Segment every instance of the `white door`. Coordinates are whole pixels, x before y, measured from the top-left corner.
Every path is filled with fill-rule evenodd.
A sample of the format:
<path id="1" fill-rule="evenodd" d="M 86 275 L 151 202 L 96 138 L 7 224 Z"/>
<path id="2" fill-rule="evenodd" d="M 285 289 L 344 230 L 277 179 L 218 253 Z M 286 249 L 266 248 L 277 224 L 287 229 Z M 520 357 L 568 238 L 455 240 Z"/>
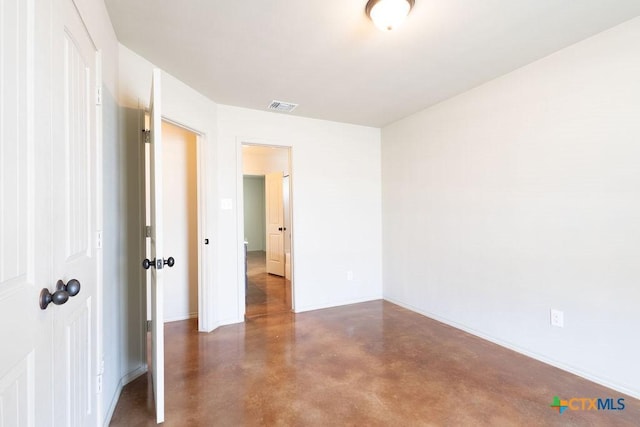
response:
<path id="1" fill-rule="evenodd" d="M 0 234 L 0 340 L 3 344 L 0 353 L 0 425 L 97 425 L 97 392 L 94 379 L 97 373 L 96 328 L 97 323 L 95 293 L 99 252 L 95 249 L 96 201 L 99 196 L 96 187 L 96 108 L 94 95 L 96 84 L 95 50 L 71 0 L 54 0 L 50 9 L 30 0 L 3 0 L 0 18 L 0 62 L 2 81 L 0 113 Z M 69 298 L 70 288 L 55 290 L 57 278 L 65 286 L 73 278 L 81 282 L 80 293 Z M 34 103 L 36 93 L 47 89 L 39 101 Z M 59 306 L 42 297 L 52 294 Z"/>
<path id="2" fill-rule="evenodd" d="M 97 312 L 98 259 L 100 255 L 97 238 L 97 213 L 98 203 L 97 172 L 98 168 L 97 87 L 96 49 L 72 0 L 55 0 L 53 4 L 55 13 L 53 23 L 53 94 L 51 202 L 53 216 L 52 243 L 53 279 L 67 285 L 70 297 L 64 305 L 49 307 L 54 317 L 53 348 L 54 412 L 56 425 L 88 426 L 98 424 L 97 406 L 98 398 L 97 377 L 101 368 L 97 362 L 100 358 L 97 354 Z M 71 287 L 71 283 L 80 284 L 79 293 L 74 296 Z"/>
<path id="3" fill-rule="evenodd" d="M 151 250 L 150 259 L 155 266 L 151 265 L 150 283 L 151 303 L 151 335 L 152 357 L 151 366 L 157 423 L 164 423 L 164 311 L 163 270 L 165 266 L 163 255 L 163 231 L 162 168 L 162 152 L 161 89 L 160 70 L 155 69 L 153 73 L 150 103 L 150 155 L 149 162 L 150 192 L 149 196 L 150 204 Z"/>
<path id="4" fill-rule="evenodd" d="M 48 106 L 34 103 L 35 76 L 43 77 L 42 70 L 36 70 L 33 57 L 35 40 L 33 29 L 29 24 L 34 18 L 33 2 L 22 0 L 3 0 L 0 17 L 0 268 L 0 426 L 51 425 L 53 406 L 51 401 L 53 382 L 51 363 L 52 308 L 44 311 L 39 308 L 38 299 L 41 288 L 51 286 L 51 237 L 49 233 L 51 223 L 48 193 L 51 189 L 49 177 L 50 110 Z M 42 118 L 35 127 L 36 115 Z"/>
<path id="5" fill-rule="evenodd" d="M 283 172 L 276 172 L 265 175 L 265 197 L 266 219 L 266 267 L 267 273 L 280 276 L 284 276 L 285 269 L 284 250 L 284 225 L 283 202 Z"/>

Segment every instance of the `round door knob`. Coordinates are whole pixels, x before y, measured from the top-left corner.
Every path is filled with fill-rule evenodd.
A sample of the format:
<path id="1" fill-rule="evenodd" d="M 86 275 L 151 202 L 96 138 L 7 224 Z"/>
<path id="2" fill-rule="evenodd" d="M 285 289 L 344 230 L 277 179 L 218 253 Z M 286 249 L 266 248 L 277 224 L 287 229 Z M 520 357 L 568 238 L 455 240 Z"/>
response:
<path id="1" fill-rule="evenodd" d="M 53 304 L 57 305 L 61 305 L 67 302 L 70 296 L 68 292 L 64 290 L 59 290 L 55 292 L 54 292 L 52 296 L 52 300 Z"/>
<path id="2" fill-rule="evenodd" d="M 168 259 L 164 260 L 164 265 L 168 265 L 169 267 L 173 267 L 175 265 L 175 261 L 173 257 L 169 257 Z"/>
<path id="3" fill-rule="evenodd" d="M 61 280 L 57 280 L 55 291 L 53 294 L 46 288 L 42 289 L 40 294 L 39 303 L 41 309 L 45 310 L 51 302 L 55 305 L 61 305 L 66 303 L 70 297 L 76 296 L 80 291 L 81 286 L 79 281 L 76 279 L 72 279 L 66 284 Z"/>
<path id="4" fill-rule="evenodd" d="M 65 287 L 70 297 L 76 296 L 79 292 L 80 292 L 81 286 L 80 282 L 76 279 L 71 279 L 66 285 Z"/>
<path id="5" fill-rule="evenodd" d="M 57 305 L 65 304 L 69 298 L 69 293 L 65 290 L 58 290 L 51 294 L 47 288 L 43 288 L 40 294 L 39 304 L 41 309 L 44 310 L 47 308 L 50 303 Z"/>
<path id="6" fill-rule="evenodd" d="M 145 259 L 144 261 L 143 259 L 142 265 L 145 270 L 147 270 L 151 267 L 155 267 L 155 260 L 151 261 L 149 259 Z"/>

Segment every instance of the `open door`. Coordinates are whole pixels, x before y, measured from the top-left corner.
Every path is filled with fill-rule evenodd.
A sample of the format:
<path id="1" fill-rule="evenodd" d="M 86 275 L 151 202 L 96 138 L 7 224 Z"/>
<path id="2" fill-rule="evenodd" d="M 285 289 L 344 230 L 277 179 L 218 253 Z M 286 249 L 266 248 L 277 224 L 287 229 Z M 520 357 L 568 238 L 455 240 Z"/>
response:
<path id="1" fill-rule="evenodd" d="M 265 196 L 266 218 L 266 269 L 267 273 L 281 276 L 285 276 L 284 241 L 284 223 L 283 200 L 283 172 L 275 172 L 265 175 Z"/>
<path id="2" fill-rule="evenodd" d="M 152 353 L 151 368 L 157 423 L 164 423 L 164 313 L 163 268 L 166 264 L 163 258 L 162 177 L 162 142 L 161 109 L 161 89 L 160 70 L 154 68 L 153 73 L 149 112 L 150 110 L 150 156 L 149 160 L 150 194 L 150 243 L 151 251 L 149 259 L 145 260 L 144 267 L 151 270 L 150 278 L 151 308 L 151 341 Z"/>

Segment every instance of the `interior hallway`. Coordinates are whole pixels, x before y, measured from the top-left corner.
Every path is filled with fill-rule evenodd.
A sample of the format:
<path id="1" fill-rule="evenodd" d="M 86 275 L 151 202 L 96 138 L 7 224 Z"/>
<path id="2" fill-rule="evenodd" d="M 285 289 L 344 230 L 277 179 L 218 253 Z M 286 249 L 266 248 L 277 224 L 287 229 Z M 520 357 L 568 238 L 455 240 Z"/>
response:
<path id="1" fill-rule="evenodd" d="M 291 282 L 284 277 L 274 275 L 266 273 L 266 253 L 263 251 L 251 251 L 247 253 L 247 276 L 246 305 L 245 318 L 250 318 L 270 314 L 282 313 L 291 311 Z"/>
<path id="2" fill-rule="evenodd" d="M 415 425 L 489 426 L 557 425 L 635 426 L 640 415 L 639 401 L 412 312 L 387 302 L 375 301 L 299 314 L 286 313 L 249 319 L 246 323 L 222 327 L 210 334 L 198 333 L 195 319 L 166 324 L 166 426 L 172 426 L 294 426 L 358 425 L 367 426 Z M 152 393 L 148 375 L 144 375 L 124 388 L 112 420 L 111 426 L 155 426 Z M 623 397 L 627 408 L 621 411 L 565 411 L 562 415 L 549 406 L 556 395 L 564 399 L 575 397 Z"/>

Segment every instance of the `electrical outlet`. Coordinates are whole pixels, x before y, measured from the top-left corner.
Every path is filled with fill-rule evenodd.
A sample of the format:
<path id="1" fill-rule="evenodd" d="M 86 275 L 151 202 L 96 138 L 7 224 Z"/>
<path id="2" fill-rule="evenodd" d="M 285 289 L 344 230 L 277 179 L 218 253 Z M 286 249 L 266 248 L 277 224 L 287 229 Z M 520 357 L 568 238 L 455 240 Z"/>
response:
<path id="1" fill-rule="evenodd" d="M 353 276 L 353 271 L 347 271 L 347 280 L 349 281 L 353 281 L 354 275 Z"/>
<path id="2" fill-rule="evenodd" d="M 557 327 L 563 328 L 564 326 L 564 314 L 561 310 L 551 309 L 550 313 L 550 317 L 551 325 Z"/>

